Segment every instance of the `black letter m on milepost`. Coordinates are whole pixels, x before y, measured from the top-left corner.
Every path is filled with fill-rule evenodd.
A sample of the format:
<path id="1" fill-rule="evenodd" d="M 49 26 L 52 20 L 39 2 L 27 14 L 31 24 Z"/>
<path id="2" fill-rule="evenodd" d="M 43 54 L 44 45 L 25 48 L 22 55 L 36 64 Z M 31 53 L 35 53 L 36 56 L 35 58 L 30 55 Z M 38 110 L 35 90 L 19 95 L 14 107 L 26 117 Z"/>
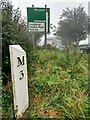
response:
<path id="1" fill-rule="evenodd" d="M 17 57 L 18 61 L 18 66 L 17 67 L 21 66 L 19 65 L 24 65 L 24 56 L 22 56 L 22 60 L 20 57 Z"/>

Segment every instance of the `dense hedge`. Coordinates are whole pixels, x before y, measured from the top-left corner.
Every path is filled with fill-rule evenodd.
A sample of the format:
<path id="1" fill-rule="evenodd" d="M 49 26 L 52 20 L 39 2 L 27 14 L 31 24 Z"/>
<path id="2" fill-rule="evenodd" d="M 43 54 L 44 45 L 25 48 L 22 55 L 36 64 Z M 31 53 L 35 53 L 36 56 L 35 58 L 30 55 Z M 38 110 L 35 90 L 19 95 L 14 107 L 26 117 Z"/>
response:
<path id="1" fill-rule="evenodd" d="M 27 55 L 28 58 L 28 53 L 30 53 L 33 48 L 34 45 L 32 41 L 32 34 L 28 32 L 27 25 L 24 19 L 22 19 L 22 16 L 20 11 L 19 8 L 15 9 L 13 7 L 12 3 L 11 3 L 8 1 L 3 0 L 1 1 L 2 11 L 2 71 L 3 81 L 3 85 L 6 85 L 8 80 L 9 82 L 10 80 L 10 60 L 9 49 L 9 45 L 13 45 L 17 44 L 21 45 L 22 48 L 26 51 Z M 37 39 L 35 36 L 35 40 L 39 39 L 40 35 L 37 35 Z"/>

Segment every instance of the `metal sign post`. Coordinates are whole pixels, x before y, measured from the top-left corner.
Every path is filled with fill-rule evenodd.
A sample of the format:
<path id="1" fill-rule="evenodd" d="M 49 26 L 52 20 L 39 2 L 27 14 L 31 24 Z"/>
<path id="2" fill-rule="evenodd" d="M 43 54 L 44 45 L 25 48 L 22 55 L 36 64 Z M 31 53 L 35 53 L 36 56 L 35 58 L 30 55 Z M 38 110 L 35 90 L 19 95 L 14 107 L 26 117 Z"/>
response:
<path id="1" fill-rule="evenodd" d="M 35 39 L 35 34 L 45 34 L 45 44 L 46 46 L 47 37 L 47 33 L 50 33 L 50 8 L 47 8 L 47 5 L 45 5 L 45 8 L 40 8 L 34 7 L 34 5 L 31 6 L 33 7 L 28 7 L 27 10 L 27 17 L 28 27 L 29 33 L 30 31 L 33 35 L 34 47 L 35 49 L 35 42 L 36 44 Z"/>
<path id="2" fill-rule="evenodd" d="M 33 42 L 34 48 L 35 50 L 35 35 L 36 34 L 32 33 Z M 34 8 L 34 5 L 32 5 L 32 8 Z"/>
<path id="3" fill-rule="evenodd" d="M 34 7 L 34 4 L 32 7 L 28 7 L 27 10 L 27 16 L 28 28 L 29 32 L 42 34 L 46 33 L 50 33 L 50 8 L 47 8 L 47 5 L 46 8 L 40 8 Z"/>

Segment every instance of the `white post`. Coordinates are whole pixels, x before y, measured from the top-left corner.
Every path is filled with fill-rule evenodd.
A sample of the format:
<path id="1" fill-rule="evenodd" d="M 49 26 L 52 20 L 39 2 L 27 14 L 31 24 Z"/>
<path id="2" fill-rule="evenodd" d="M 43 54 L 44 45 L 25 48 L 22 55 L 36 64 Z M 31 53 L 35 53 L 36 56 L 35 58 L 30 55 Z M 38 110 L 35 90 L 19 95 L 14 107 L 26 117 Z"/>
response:
<path id="1" fill-rule="evenodd" d="M 27 73 L 27 67 L 26 56 L 26 52 L 22 49 L 20 45 L 10 45 L 9 47 L 10 53 L 11 69 L 12 80 L 13 88 L 14 105 L 15 115 L 16 119 L 17 117 L 21 117 L 22 113 L 25 112 L 25 111 L 28 107 L 29 106 L 28 95 L 28 88 Z"/>

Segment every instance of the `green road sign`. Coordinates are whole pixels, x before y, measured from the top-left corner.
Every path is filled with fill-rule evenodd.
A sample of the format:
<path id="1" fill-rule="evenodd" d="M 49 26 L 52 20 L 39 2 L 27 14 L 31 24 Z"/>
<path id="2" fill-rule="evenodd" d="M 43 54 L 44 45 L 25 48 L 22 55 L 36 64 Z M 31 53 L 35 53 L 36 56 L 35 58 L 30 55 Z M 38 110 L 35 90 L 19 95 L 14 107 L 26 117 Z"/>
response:
<path id="1" fill-rule="evenodd" d="M 32 7 L 28 7 L 27 10 L 27 17 L 28 27 L 29 31 L 35 33 L 33 32 L 40 33 L 49 33 L 50 31 L 50 8 L 42 8 Z"/>

